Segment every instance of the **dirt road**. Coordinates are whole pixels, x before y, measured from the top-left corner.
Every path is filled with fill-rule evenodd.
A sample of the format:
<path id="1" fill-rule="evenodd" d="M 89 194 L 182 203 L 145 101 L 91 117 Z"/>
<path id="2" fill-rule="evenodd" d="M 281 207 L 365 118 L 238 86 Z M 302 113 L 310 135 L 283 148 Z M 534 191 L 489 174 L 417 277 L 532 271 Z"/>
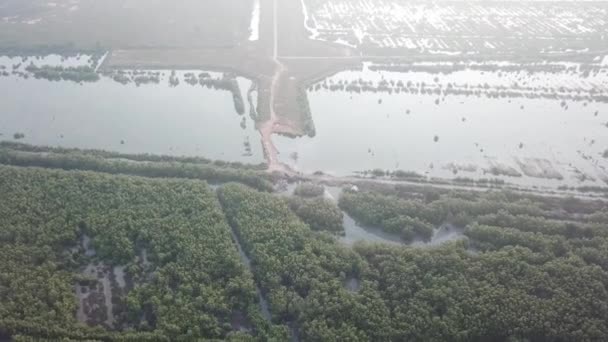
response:
<path id="1" fill-rule="evenodd" d="M 275 68 L 271 83 L 269 101 L 270 108 L 269 109 L 270 116 L 268 120 L 260 125 L 259 129 L 262 139 L 262 144 L 268 165 L 268 171 L 273 172 L 277 171 L 289 174 L 293 173 L 287 166 L 278 160 L 278 151 L 272 140 L 272 134 L 284 134 L 297 135 L 297 130 L 291 125 L 282 123 L 277 115 L 275 106 L 276 100 L 276 95 L 278 91 L 281 77 L 288 70 L 278 57 L 278 7 L 277 0 L 273 0 L 273 54 L 272 59 L 275 64 Z"/>
<path id="2" fill-rule="evenodd" d="M 278 151 L 272 140 L 272 135 L 276 133 L 289 133 L 290 129 L 289 127 L 283 127 L 280 123 L 275 110 L 275 96 L 279 84 L 279 80 L 281 76 L 286 70 L 283 64 L 275 58 L 276 68 L 271 82 L 270 101 L 270 119 L 260 125 L 259 129 L 262 139 L 262 144 L 268 165 L 268 171 L 271 172 L 278 171 L 285 172 L 289 172 L 289 168 L 285 165 L 279 162 L 278 157 Z"/>

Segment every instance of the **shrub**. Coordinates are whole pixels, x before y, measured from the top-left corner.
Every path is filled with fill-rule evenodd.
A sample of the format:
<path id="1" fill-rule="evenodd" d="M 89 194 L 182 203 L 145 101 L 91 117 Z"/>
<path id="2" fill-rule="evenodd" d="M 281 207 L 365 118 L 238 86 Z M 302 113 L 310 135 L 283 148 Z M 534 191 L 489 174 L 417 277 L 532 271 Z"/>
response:
<path id="1" fill-rule="evenodd" d="M 324 187 L 321 185 L 316 184 L 312 183 L 301 183 L 295 188 L 294 193 L 296 195 L 302 197 L 315 197 L 322 196 L 324 193 Z"/>

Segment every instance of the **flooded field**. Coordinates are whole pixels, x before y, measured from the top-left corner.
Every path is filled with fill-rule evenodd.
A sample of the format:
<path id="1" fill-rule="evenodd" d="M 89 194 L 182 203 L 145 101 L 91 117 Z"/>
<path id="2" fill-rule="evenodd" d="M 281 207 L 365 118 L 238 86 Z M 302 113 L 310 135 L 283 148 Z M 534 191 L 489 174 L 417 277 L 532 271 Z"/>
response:
<path id="1" fill-rule="evenodd" d="M 578 73 L 565 72 L 548 73 L 466 70 L 443 74 L 418 71 L 398 72 L 378 70 L 368 65 L 363 70 L 340 73 L 311 87 L 309 94 L 310 105 L 317 133 L 315 137 L 291 138 L 280 136 L 274 138 L 282 161 L 298 171 L 309 173 L 320 171 L 335 175 L 348 175 L 376 169 L 418 176 L 457 179 L 500 179 L 510 183 L 532 186 L 605 186 L 608 182 L 608 159 L 602 157 L 608 145 L 608 106 L 605 94 L 608 87 L 605 69 L 600 68 L 584 78 Z"/>
<path id="2" fill-rule="evenodd" d="M 128 153 L 146 153 L 206 157 L 212 159 L 258 163 L 263 162 L 263 154 L 254 122 L 256 97 L 250 80 L 232 75 L 202 71 L 130 70 L 115 71 L 102 75 L 95 73 L 92 62 L 89 57 L 61 59 L 55 55 L 42 60 L 0 57 L 0 86 L 5 100 L 0 103 L 0 140 L 16 140 L 30 144 L 107 150 Z"/>
<path id="3" fill-rule="evenodd" d="M 438 54 L 474 54 L 513 51 L 551 53 L 594 48 L 592 42 L 601 40 L 601 33 L 606 31 L 608 23 L 605 19 L 608 8 L 605 2 L 595 1 L 576 2 L 572 1 L 508 1 L 504 2 L 488 1 L 474 1 L 422 2 L 395 0 L 340 0 L 336 1 L 318 0 L 302 0 L 305 10 L 305 25 L 312 39 L 332 42 L 357 48 L 386 49 L 398 48 L 410 51 Z"/>

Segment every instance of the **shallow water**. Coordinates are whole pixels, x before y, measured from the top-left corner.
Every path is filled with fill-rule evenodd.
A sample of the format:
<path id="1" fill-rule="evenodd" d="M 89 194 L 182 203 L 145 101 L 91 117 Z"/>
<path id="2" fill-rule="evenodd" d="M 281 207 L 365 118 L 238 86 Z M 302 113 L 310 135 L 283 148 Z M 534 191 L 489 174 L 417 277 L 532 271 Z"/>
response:
<path id="1" fill-rule="evenodd" d="M 352 277 L 351 277 L 346 280 L 345 285 L 348 291 L 353 292 L 357 292 L 359 291 L 361 286 L 360 281 L 359 279 Z"/>
<path id="2" fill-rule="evenodd" d="M 323 196 L 325 198 L 337 203 L 343 191 L 341 187 L 333 186 L 324 186 L 325 190 Z"/>
<path id="3" fill-rule="evenodd" d="M 166 79 L 171 72 L 167 72 L 159 84 L 148 84 L 137 86 L 133 83 L 124 85 L 103 76 L 98 82 L 81 84 L 73 82 L 53 82 L 31 78 L 25 79 L 16 76 L 0 77 L 0 87 L 4 99 L 0 103 L 0 140 L 12 140 L 15 133 L 25 133 L 24 143 L 75 148 L 101 149 L 126 153 L 146 153 L 170 155 L 201 156 L 212 159 L 253 163 L 259 163 L 264 160 L 259 135 L 249 114 L 249 104 L 246 100 L 251 81 L 244 78 L 237 79 L 245 107 L 245 115 L 236 114 L 232 95 L 229 91 L 204 88 L 199 85 L 192 86 L 182 81 L 179 86 L 171 87 Z M 183 71 L 176 74 L 183 76 Z"/>
<path id="4" fill-rule="evenodd" d="M 359 241 L 371 243 L 383 243 L 391 245 L 395 245 L 415 247 L 435 247 L 448 242 L 460 240 L 465 238 L 463 229 L 449 224 L 446 224 L 436 228 L 430 241 L 424 241 L 418 238 L 409 243 L 405 243 L 398 234 L 388 233 L 379 228 L 371 227 L 364 227 L 356 222 L 352 217 L 343 211 L 344 216 L 343 223 L 345 231 L 345 235 L 338 240 L 347 245 L 352 245 Z"/>
<path id="5" fill-rule="evenodd" d="M 90 257 L 94 256 L 96 255 L 96 251 L 91 244 L 91 238 L 86 234 L 85 233 L 82 237 L 82 245 L 85 251 L 85 256 Z"/>
<path id="6" fill-rule="evenodd" d="M 147 249 L 143 248 L 141 251 L 140 258 L 141 265 L 145 268 L 144 269 L 149 267 L 153 264 L 149 261 L 148 256 L 148 254 Z"/>
<path id="7" fill-rule="evenodd" d="M 428 247 L 437 246 L 447 242 L 460 240 L 463 239 L 467 239 L 464 235 L 464 229 L 449 224 L 445 224 L 440 227 L 434 231 L 433 235 L 430 241 L 424 241 L 416 239 L 407 245 L 417 247 Z"/>
<path id="8" fill-rule="evenodd" d="M 343 223 L 345 231 L 345 235 L 338 240 L 347 245 L 352 245 L 358 241 L 362 241 L 372 243 L 384 243 L 392 245 L 404 245 L 399 235 L 387 233 L 377 228 L 373 228 L 363 227 L 356 222 L 351 216 L 344 212 Z"/>
<path id="9" fill-rule="evenodd" d="M 125 275 L 125 266 L 113 266 L 113 271 L 118 287 L 122 289 L 126 286 Z"/>
<path id="10" fill-rule="evenodd" d="M 281 136 L 273 137 L 280 152 L 280 160 L 299 171 L 310 173 L 320 170 L 333 175 L 348 175 L 360 171 L 376 169 L 414 171 L 424 176 L 447 178 L 465 177 L 470 178 L 499 178 L 512 183 L 529 186 L 533 185 L 555 187 L 561 185 L 605 185 L 608 180 L 608 160 L 600 156 L 608 147 L 608 103 L 567 101 L 567 110 L 559 100 L 516 98 L 493 98 L 457 95 L 426 95 L 406 93 L 352 93 L 341 91 L 320 90 L 309 93 L 310 105 L 317 134 L 314 138 L 305 137 L 293 139 Z M 375 73 L 368 70 L 364 72 L 348 72 L 346 76 L 339 74 L 334 79 L 368 79 L 372 74 L 377 79 L 407 77 L 402 73 L 387 72 Z M 487 172 L 493 167 L 514 169 L 522 177 L 497 176 Z M 555 179 L 547 179 L 541 171 L 544 166 Z M 298 156 L 297 161 L 289 157 L 295 151 Z M 579 180 L 584 173 L 586 180 Z"/>
<path id="11" fill-rule="evenodd" d="M 449 241 L 453 241 L 465 238 L 463 229 L 449 224 L 445 224 L 435 230 L 430 241 L 424 241 L 420 239 L 415 239 L 406 245 L 399 235 L 385 232 L 382 229 L 373 227 L 365 227 L 356 222 L 350 215 L 343 211 L 343 223 L 345 234 L 339 239 L 343 244 L 351 245 L 358 241 L 377 243 L 385 243 L 393 245 L 405 245 L 415 247 L 426 247 L 437 246 Z M 342 192 L 342 188 L 333 186 L 325 186 L 325 191 L 323 197 L 337 204 Z M 351 281 L 358 281 L 355 279 L 350 279 L 346 285 L 348 289 L 352 284 L 356 284 Z"/>

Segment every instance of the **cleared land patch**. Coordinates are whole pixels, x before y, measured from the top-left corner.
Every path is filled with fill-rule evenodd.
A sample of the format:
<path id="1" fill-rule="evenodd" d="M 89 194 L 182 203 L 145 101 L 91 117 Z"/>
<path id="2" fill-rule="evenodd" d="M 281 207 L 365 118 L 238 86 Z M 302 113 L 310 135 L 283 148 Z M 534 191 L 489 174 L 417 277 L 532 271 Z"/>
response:
<path id="1" fill-rule="evenodd" d="M 485 1 L 445 1 L 417 2 L 393 0 L 301 0 L 305 5 L 305 24 L 312 39 L 333 42 L 367 51 L 379 51 L 387 49 L 398 49 L 405 52 L 421 52 L 430 54 L 461 55 L 497 53 L 558 53 L 576 50 L 605 49 L 605 45 L 596 45 L 606 39 L 602 34 L 608 29 L 606 18 L 608 7 L 605 2 L 593 1 L 578 2 L 510 1 L 505 2 Z"/>

